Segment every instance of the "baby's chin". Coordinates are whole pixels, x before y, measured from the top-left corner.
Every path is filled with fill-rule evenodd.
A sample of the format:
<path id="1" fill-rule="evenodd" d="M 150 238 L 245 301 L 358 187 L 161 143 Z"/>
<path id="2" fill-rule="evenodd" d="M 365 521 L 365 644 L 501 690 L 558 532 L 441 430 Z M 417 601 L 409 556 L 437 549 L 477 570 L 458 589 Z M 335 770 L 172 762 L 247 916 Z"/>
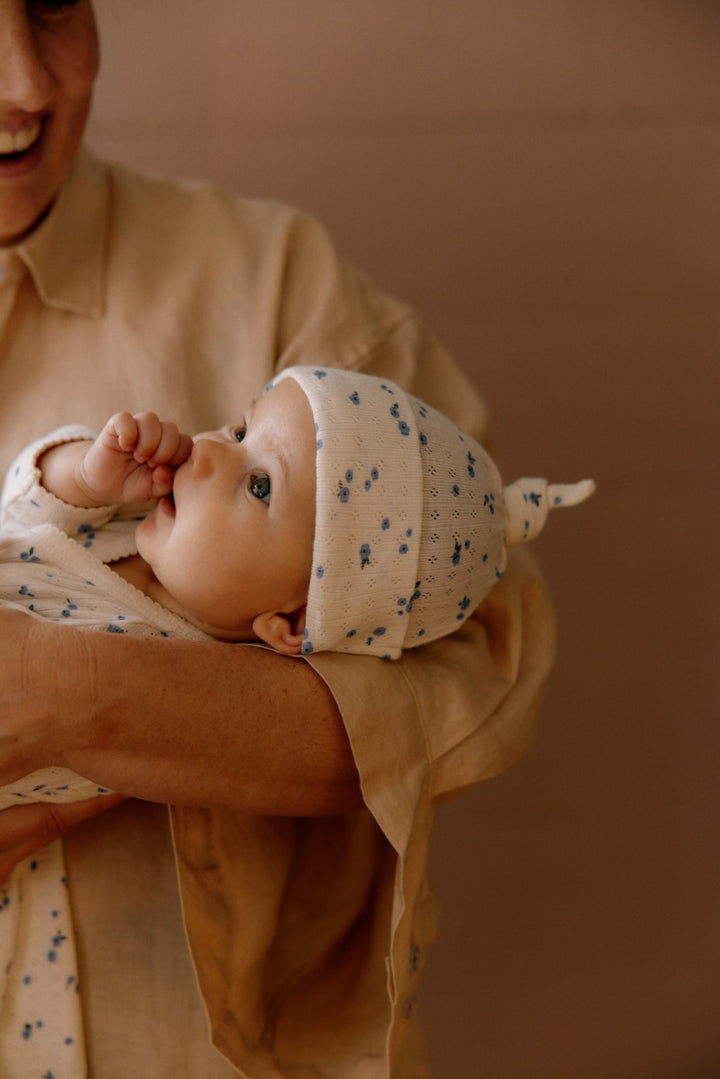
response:
<path id="1" fill-rule="evenodd" d="M 173 610 L 191 624 L 216 640 L 227 643 L 247 643 L 258 642 L 259 638 L 254 634 L 251 621 L 234 620 L 228 619 L 228 625 L 217 625 L 204 619 L 201 612 L 180 604 L 172 596 L 167 596 L 166 606 Z"/>

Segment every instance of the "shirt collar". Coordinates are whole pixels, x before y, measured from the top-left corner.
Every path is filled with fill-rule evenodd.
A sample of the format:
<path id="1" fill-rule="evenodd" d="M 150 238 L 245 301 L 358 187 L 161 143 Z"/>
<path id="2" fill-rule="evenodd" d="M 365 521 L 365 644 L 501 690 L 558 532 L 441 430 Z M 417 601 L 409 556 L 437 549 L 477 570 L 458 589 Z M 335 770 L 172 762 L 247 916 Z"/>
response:
<path id="1" fill-rule="evenodd" d="M 48 306 L 92 317 L 98 317 L 103 313 L 105 282 L 104 252 L 107 227 L 109 193 L 105 169 L 95 156 L 83 148 L 78 155 L 69 176 L 48 216 L 15 250 L 30 272 L 41 300 Z"/>

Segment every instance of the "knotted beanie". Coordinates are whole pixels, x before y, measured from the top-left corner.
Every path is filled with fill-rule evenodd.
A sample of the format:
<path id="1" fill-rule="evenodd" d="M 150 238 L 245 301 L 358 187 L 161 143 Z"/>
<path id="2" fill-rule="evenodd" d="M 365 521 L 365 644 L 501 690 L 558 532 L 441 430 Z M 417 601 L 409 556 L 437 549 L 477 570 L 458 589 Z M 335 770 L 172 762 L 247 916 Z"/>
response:
<path id="1" fill-rule="evenodd" d="M 504 487 L 495 463 L 482 446 L 441 413 L 386 379 L 341 369 L 294 366 L 283 371 L 265 389 L 292 377 L 307 395 L 314 416 L 316 435 L 316 523 L 303 652 L 332 651 L 397 658 L 403 649 L 415 647 L 456 630 L 501 578 L 507 563 L 507 547 L 532 539 L 542 530 L 550 509 L 579 503 L 593 492 L 595 484 L 588 480 L 569 485 L 550 485 L 543 479 L 522 479 Z"/>

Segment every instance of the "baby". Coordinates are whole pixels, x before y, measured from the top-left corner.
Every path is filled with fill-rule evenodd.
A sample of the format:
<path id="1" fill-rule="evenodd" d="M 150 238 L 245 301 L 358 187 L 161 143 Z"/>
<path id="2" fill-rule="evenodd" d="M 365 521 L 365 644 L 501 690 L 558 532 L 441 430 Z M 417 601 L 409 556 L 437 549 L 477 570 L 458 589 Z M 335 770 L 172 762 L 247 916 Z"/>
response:
<path id="1" fill-rule="evenodd" d="M 114 416 L 95 440 L 68 441 L 74 430 L 66 428 L 28 450 L 5 487 L 2 523 L 5 536 L 48 524 L 68 534 L 85 553 L 82 580 L 93 579 L 93 602 L 100 584 L 91 572 L 108 563 L 140 592 L 205 635 L 232 641 L 261 641 L 289 654 L 330 650 L 397 658 L 402 651 L 453 631 L 475 609 L 503 573 L 508 546 L 533 538 L 543 527 L 550 507 L 578 503 L 594 490 L 591 480 L 563 488 L 535 478 L 503 487 L 496 466 L 482 447 L 443 416 L 386 380 L 342 370 L 293 367 L 279 374 L 239 424 L 190 438 L 152 414 Z M 137 613 L 138 597 L 125 588 L 126 616 L 105 628 L 122 630 Z M 157 497 L 155 507 L 138 523 L 137 504 Z M 28 602 L 33 586 L 26 584 L 24 608 L 38 615 L 43 601 Z M 79 619 L 65 602 L 66 584 L 59 616 L 75 623 Z M 41 535 L 27 563 L 40 561 Z M 168 632 L 179 629 L 178 618 L 163 623 Z M 141 614 L 158 614 L 145 604 Z"/>

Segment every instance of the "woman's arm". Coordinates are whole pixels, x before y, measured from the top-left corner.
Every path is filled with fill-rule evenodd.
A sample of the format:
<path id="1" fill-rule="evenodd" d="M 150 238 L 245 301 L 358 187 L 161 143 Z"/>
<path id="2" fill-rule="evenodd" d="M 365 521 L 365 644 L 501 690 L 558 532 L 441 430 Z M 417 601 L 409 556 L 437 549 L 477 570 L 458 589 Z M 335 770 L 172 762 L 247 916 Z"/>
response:
<path id="1" fill-rule="evenodd" d="M 362 806 L 357 775 L 345 731 L 332 696 L 322 680 L 302 661 L 256 647 L 137 638 L 88 633 L 0 610 L 0 783 L 8 782 L 46 764 L 63 765 L 125 795 L 153 801 L 205 807 L 221 807 L 254 814 L 321 815 L 351 811 Z"/>

